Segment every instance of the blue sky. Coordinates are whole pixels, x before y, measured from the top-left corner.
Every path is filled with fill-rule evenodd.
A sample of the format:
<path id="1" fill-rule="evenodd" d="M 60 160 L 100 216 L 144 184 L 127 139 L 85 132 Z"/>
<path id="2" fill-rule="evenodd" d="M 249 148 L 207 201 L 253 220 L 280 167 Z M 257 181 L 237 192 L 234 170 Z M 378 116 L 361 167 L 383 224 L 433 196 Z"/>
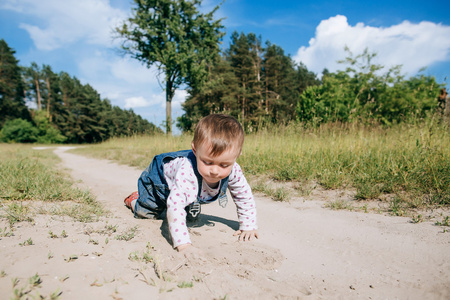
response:
<path id="1" fill-rule="evenodd" d="M 416 75 L 423 67 L 427 68 L 419 74 L 434 75 L 439 83 L 447 83 L 446 77 L 450 74 L 450 1 L 383 1 L 346 1 L 226 0 L 216 14 L 217 18 L 224 18 L 223 23 L 227 34 L 223 41 L 223 46 L 228 45 L 230 34 L 234 31 L 261 35 L 263 42 L 267 40 L 282 47 L 295 61 L 302 62 L 313 72 L 319 75 L 326 66 L 331 72 L 344 68 L 335 61 L 345 58 L 344 46 L 348 46 L 355 55 L 361 53 L 365 48 L 377 53 L 377 63 L 389 67 L 402 64 L 402 71 L 407 76 Z M 137 113 L 157 125 L 161 125 L 165 115 L 165 97 L 154 70 L 145 68 L 138 62 L 117 54 L 118 41 L 112 38 L 112 29 L 130 14 L 132 0 L 0 0 L 0 35 L 16 53 L 21 65 L 28 66 L 33 62 L 50 65 L 55 72 L 64 71 L 91 85 L 100 93 L 102 98 L 108 98 L 113 104 L 123 108 L 131 108 Z M 181 104 L 186 96 L 185 90 L 178 90 L 173 103 L 173 119 L 183 114 Z M 201 9 L 205 12 L 211 10 L 221 0 L 204 0 Z"/>

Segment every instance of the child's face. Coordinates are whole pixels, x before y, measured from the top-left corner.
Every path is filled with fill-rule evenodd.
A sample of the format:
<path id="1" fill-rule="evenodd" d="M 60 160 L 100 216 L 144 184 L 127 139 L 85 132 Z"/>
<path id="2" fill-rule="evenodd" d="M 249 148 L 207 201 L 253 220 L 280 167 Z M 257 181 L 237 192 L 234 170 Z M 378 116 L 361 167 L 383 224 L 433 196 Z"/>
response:
<path id="1" fill-rule="evenodd" d="M 197 167 L 200 174 L 209 186 L 214 186 L 222 179 L 226 178 L 231 172 L 233 166 L 237 158 L 239 153 L 236 153 L 237 151 L 233 149 L 225 151 L 219 155 L 214 157 L 210 154 L 209 148 L 210 148 L 208 144 L 199 145 L 197 148 L 192 144 L 192 148 L 196 156 L 197 162 Z"/>

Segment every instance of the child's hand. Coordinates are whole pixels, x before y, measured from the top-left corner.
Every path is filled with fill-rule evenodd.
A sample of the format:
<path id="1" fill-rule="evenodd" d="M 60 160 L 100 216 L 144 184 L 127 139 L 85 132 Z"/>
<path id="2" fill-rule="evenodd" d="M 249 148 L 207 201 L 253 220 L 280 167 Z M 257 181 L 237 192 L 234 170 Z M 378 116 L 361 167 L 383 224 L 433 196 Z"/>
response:
<path id="1" fill-rule="evenodd" d="M 189 263 L 195 265 L 200 265 L 204 262 L 206 261 L 204 257 L 205 255 L 202 250 L 199 249 L 189 244 L 178 245 L 177 249 L 180 254 L 181 255 L 185 258 L 186 258 Z"/>
<path id="2" fill-rule="evenodd" d="M 243 231 L 245 230 L 237 230 L 234 234 L 233 236 L 239 236 L 239 241 L 249 241 L 254 237 L 258 239 L 258 234 L 257 230 Z"/>

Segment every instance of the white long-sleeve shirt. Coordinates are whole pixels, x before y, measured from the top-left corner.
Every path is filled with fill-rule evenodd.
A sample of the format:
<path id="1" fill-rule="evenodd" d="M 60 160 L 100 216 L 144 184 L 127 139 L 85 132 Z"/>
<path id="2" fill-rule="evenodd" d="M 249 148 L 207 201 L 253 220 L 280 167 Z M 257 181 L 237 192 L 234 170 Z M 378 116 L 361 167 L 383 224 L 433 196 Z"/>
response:
<path id="1" fill-rule="evenodd" d="M 200 198 L 202 202 L 206 202 L 211 199 L 220 192 L 220 183 L 217 188 L 212 188 L 207 185 L 205 181 L 202 181 L 202 187 L 198 187 L 198 182 L 191 163 L 187 158 L 181 157 L 164 164 L 164 174 L 170 190 L 170 194 L 167 200 L 167 216 L 169 228 L 173 243 L 173 247 L 191 242 L 186 222 L 186 216 L 185 207 L 193 202 L 197 199 L 198 189 L 201 188 Z M 240 225 L 240 230 L 257 230 L 256 215 L 256 208 L 255 203 L 251 189 L 243 174 L 239 165 L 235 163 L 229 176 L 228 186 L 234 202 L 237 208 L 237 214 Z"/>

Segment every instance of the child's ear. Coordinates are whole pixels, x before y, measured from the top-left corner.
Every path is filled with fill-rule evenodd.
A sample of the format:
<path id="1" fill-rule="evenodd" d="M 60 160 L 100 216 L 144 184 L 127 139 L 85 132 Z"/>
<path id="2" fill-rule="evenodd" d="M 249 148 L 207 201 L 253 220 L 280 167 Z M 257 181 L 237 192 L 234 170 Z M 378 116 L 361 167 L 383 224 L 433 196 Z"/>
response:
<path id="1" fill-rule="evenodd" d="M 195 156 L 196 152 L 195 146 L 193 142 L 191 142 L 191 147 Z"/>

